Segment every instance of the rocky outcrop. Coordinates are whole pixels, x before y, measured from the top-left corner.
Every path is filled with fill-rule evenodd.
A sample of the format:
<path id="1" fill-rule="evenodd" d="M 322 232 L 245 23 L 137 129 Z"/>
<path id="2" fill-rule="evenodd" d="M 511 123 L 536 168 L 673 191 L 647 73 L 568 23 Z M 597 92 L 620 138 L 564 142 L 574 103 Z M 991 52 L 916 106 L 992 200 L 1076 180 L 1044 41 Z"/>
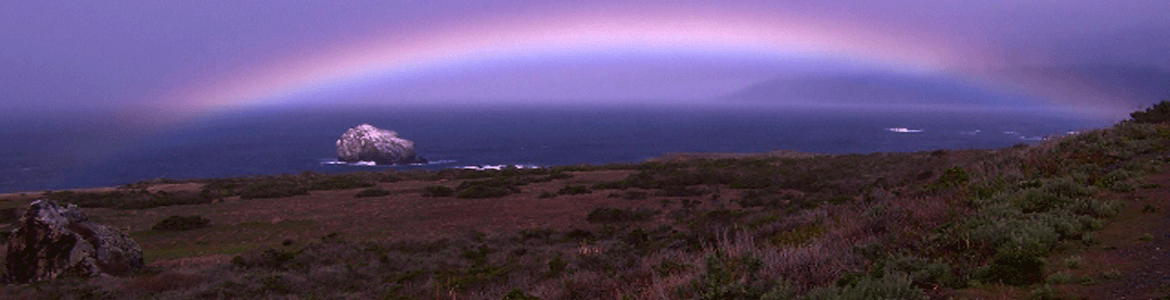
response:
<path id="1" fill-rule="evenodd" d="M 368 124 L 362 124 L 348 129 L 336 142 L 338 160 L 346 162 L 372 161 L 380 165 L 420 163 L 427 162 L 423 159 L 419 158 L 415 152 L 413 142 L 405 139 L 399 138 L 396 132 L 377 128 Z"/>
<path id="2" fill-rule="evenodd" d="M 144 266 L 143 254 L 138 244 L 122 231 L 111 227 L 89 222 L 86 216 L 73 204 L 63 207 L 49 200 L 34 201 L 20 219 L 8 240 L 6 263 L 8 281 L 21 283 L 53 279 L 65 275 L 86 276 L 95 276 L 103 274 L 122 275 L 140 269 Z"/>

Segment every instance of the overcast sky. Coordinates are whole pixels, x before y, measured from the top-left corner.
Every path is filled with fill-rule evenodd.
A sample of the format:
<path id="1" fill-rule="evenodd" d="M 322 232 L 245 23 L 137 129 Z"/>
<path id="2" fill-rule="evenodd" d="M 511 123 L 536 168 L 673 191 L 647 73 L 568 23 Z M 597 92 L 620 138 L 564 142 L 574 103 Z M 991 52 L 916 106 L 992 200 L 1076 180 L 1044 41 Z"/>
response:
<path id="1" fill-rule="evenodd" d="M 129 1 L 5 1 L 0 4 L 0 90 L 0 116 L 84 110 L 112 110 L 136 113 L 182 114 L 292 105 L 506 103 L 584 103 L 613 101 L 678 102 L 711 100 L 776 78 L 831 77 L 842 74 L 871 74 L 943 77 L 1031 100 L 1021 105 L 1049 105 L 1095 111 L 1127 111 L 1156 100 L 1170 82 L 1159 84 L 1170 69 L 1170 1 L 999 0 L 783 1 L 417 1 Z"/>

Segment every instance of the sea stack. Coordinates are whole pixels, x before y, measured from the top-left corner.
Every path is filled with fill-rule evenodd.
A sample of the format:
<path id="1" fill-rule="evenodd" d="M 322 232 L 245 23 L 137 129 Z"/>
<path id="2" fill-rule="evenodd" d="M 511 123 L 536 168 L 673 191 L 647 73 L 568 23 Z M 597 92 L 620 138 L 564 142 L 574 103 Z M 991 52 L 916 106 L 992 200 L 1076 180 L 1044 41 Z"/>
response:
<path id="1" fill-rule="evenodd" d="M 345 162 L 374 162 L 379 165 L 424 163 L 427 161 L 416 156 L 412 141 L 400 138 L 395 131 L 380 129 L 368 124 L 362 124 L 348 129 L 336 142 L 338 160 Z"/>

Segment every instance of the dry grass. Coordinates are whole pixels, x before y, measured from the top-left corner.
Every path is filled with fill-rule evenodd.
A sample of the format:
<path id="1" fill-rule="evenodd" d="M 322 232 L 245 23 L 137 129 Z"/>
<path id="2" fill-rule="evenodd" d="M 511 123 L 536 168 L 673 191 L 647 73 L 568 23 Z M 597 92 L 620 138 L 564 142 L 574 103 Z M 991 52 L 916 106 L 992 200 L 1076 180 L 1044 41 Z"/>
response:
<path id="1" fill-rule="evenodd" d="M 1061 193 L 1110 190 L 1118 182 L 1137 182 L 1136 176 L 1162 176 L 1134 166 L 1168 160 L 1167 148 L 1149 140 L 1170 141 L 1170 129 L 1163 125 L 1141 125 L 1071 137 L 1031 146 L 985 151 L 940 151 L 916 153 L 824 156 L 764 155 L 699 156 L 682 155 L 644 164 L 480 173 L 453 171 L 353 175 L 340 183 L 369 182 L 373 186 L 309 191 L 307 195 L 246 199 L 228 192 L 211 203 L 134 209 L 92 208 L 84 210 L 95 220 L 124 229 L 142 244 L 153 271 L 130 278 L 106 278 L 111 282 L 61 281 L 39 291 L 10 286 L 15 295 L 47 296 L 81 292 L 99 298 L 223 298 L 292 297 L 423 299 L 497 299 L 514 289 L 545 299 L 674 299 L 679 298 L 748 299 L 802 295 L 843 295 L 864 290 L 856 285 L 878 285 L 871 290 L 942 298 L 958 295 L 993 298 L 1024 297 L 1036 289 L 1002 286 L 994 280 L 994 259 L 1018 236 L 1067 229 L 1068 224 L 1100 224 L 1111 206 L 1090 196 L 1074 199 Z M 1109 254 L 1083 252 L 1081 268 L 1049 267 L 1042 275 L 1061 274 L 1053 282 L 1076 284 L 1089 273 L 1111 271 L 1122 280 L 1130 266 L 1122 264 L 1100 271 Z M 508 184 L 509 194 L 489 199 L 426 196 L 427 187 L 442 186 L 457 190 L 469 183 L 492 181 Z M 179 232 L 157 232 L 149 227 L 170 215 L 198 215 L 211 219 L 211 227 Z M 1034 245 L 1037 254 L 1063 260 L 1072 245 L 1086 241 L 1079 234 L 1059 237 L 1051 244 Z M 138 189 L 176 193 L 198 191 L 208 186 L 190 182 L 135 185 Z M 1135 236 L 1123 241 L 1108 230 L 1097 233 L 1095 240 L 1120 248 L 1142 243 Z M 321 174 L 277 178 L 314 185 L 333 181 Z M 1139 188 L 1134 192 L 1110 192 L 1106 198 L 1137 194 L 1153 205 L 1160 196 Z M 356 193 L 373 188 L 387 192 L 384 196 L 355 198 Z M 11 195 L 3 203 L 18 204 L 32 197 Z M 1028 191 L 1049 193 L 1037 200 L 1018 195 Z M 272 178 L 232 180 L 237 187 Z M 1124 219 L 1141 210 L 1132 206 L 1120 213 Z M 985 239 L 981 236 L 1002 236 L 1006 239 Z"/>

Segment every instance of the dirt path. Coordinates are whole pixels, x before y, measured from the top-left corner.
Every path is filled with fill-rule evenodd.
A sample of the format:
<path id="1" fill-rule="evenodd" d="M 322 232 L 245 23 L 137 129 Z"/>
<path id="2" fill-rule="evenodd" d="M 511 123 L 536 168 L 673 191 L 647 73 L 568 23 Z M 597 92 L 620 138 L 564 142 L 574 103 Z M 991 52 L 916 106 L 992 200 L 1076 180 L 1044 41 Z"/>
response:
<path id="1" fill-rule="evenodd" d="M 1104 229 L 1095 233 L 1101 243 L 1081 253 L 1086 267 L 1072 274 L 1087 278 L 1078 284 L 1066 286 L 1064 290 L 1069 294 L 1083 296 L 1088 299 L 1170 299 L 1170 172 L 1163 173 L 1149 177 L 1147 183 L 1156 187 L 1148 189 L 1140 189 L 1134 192 L 1108 195 L 1126 202 L 1126 208 Z"/>

